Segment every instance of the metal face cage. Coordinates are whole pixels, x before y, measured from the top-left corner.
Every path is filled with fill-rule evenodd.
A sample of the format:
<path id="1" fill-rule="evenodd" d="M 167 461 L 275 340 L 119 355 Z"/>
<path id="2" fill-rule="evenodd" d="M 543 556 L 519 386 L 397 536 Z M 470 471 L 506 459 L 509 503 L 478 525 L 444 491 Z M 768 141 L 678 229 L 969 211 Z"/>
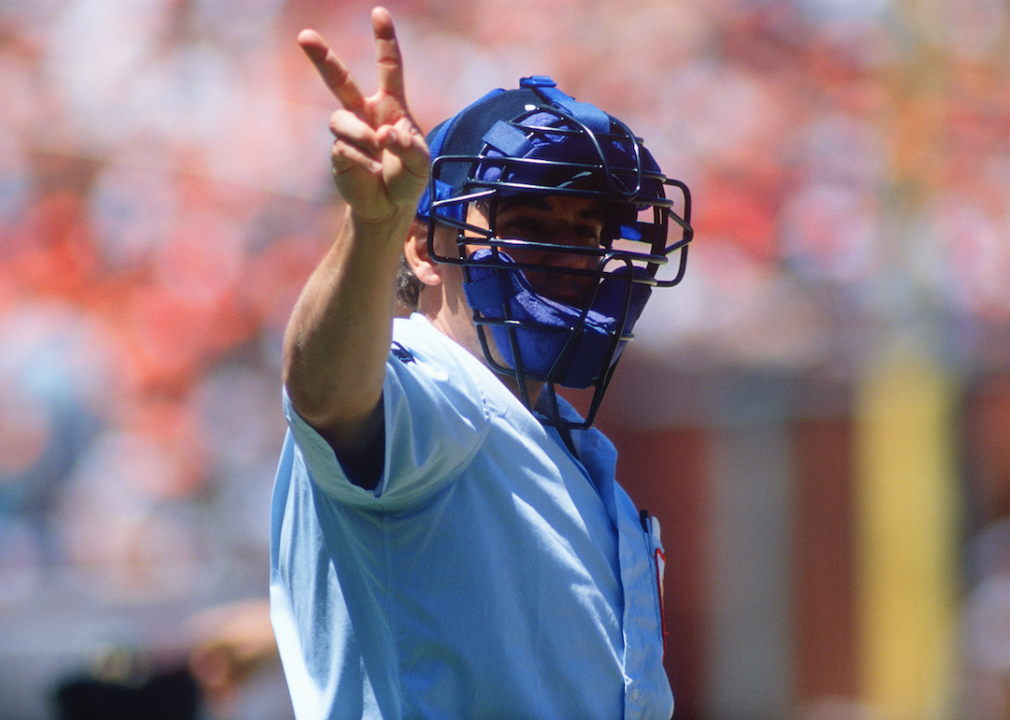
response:
<path id="1" fill-rule="evenodd" d="M 542 273 L 558 277 L 558 283 L 579 282 L 592 285 L 584 304 L 573 308 L 561 326 L 518 314 L 508 301 L 493 309 L 473 307 L 473 318 L 487 364 L 497 373 L 515 378 L 524 403 L 548 424 L 579 429 L 591 427 L 624 346 L 633 338 L 632 328 L 651 289 L 676 286 L 685 275 L 688 245 L 692 239 L 690 191 L 684 182 L 664 177 L 646 150 L 626 126 L 608 115 L 609 131 L 592 130 L 580 119 L 558 107 L 528 106 L 528 112 L 505 124 L 499 120 L 485 136 L 485 145 L 478 155 L 440 155 L 433 159 L 428 201 L 430 216 L 427 247 L 433 261 L 462 266 L 467 287 L 490 274 Z M 599 247 L 576 247 L 550 242 L 549 238 L 535 241 L 505 237 L 497 232 L 499 203 L 527 195 L 587 198 L 600 202 L 605 219 Z M 593 388 L 585 420 L 563 417 L 557 394 L 557 386 Z M 592 257 L 593 269 L 578 269 L 562 263 L 526 264 L 510 257 L 518 250 L 534 250 L 542 256 L 557 253 Z M 557 351 L 550 362 L 532 368 L 524 356 L 524 333 L 546 338 Z M 598 367 L 572 375 L 571 369 L 590 334 L 595 339 Z M 437 222 L 456 229 L 455 254 L 441 254 L 433 241 Z M 488 226 L 468 221 L 468 209 L 475 204 L 482 208 Z M 527 382 L 544 384 L 539 405 L 529 397 Z M 599 305 L 605 302 L 609 323 L 601 331 Z M 605 343 L 594 337 L 605 329 Z M 492 336 L 499 352 L 492 351 Z"/>

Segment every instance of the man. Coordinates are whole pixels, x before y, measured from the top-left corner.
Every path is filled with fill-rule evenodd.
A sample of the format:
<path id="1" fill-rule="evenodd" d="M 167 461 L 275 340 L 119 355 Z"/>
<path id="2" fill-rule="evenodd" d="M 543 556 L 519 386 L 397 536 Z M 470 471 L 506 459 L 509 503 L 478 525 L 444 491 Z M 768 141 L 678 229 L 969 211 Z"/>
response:
<path id="1" fill-rule="evenodd" d="M 617 119 L 560 92 L 548 78 L 526 78 L 518 90 L 492 92 L 424 137 L 407 111 L 399 49 L 388 12 L 377 8 L 372 14 L 380 89 L 367 98 L 318 34 L 304 30 L 298 41 L 343 107 L 331 117 L 333 174 L 348 209 L 338 237 L 308 282 L 291 316 L 284 347 L 285 407 L 290 429 L 278 469 L 272 524 L 271 614 L 297 718 L 670 718 L 673 698 L 663 669 L 662 556 L 657 524 L 639 512 L 614 480 L 615 451 L 589 424 L 651 287 L 676 284 L 684 270 L 684 247 L 691 237 L 686 186 L 664 178 L 643 146 Z M 556 386 L 592 388 L 589 416 L 584 421 L 558 394 Z M 394 320 L 400 256 L 409 272 L 400 273 L 401 296 L 418 307 L 410 318 Z M 664 186 L 680 192 L 683 218 L 673 213 Z M 676 250 L 670 278 L 659 272 Z"/>

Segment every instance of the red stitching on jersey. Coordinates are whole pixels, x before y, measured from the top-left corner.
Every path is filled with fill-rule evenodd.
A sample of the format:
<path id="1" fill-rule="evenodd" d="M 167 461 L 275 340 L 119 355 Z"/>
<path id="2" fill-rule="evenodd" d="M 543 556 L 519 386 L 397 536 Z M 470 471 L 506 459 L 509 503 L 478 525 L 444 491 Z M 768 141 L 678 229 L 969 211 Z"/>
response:
<path id="1" fill-rule="evenodd" d="M 665 555 L 662 550 L 657 548 L 655 552 L 657 583 L 657 589 L 659 602 L 661 625 L 661 631 L 663 646 L 663 659 L 665 659 L 667 648 L 667 630 L 665 612 L 664 571 L 666 562 Z"/>

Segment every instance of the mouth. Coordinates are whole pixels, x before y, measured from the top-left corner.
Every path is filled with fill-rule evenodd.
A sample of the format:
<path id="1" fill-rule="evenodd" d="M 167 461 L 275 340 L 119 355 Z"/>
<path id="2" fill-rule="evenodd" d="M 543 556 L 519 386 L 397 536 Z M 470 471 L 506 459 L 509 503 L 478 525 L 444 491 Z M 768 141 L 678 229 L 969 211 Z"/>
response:
<path id="1" fill-rule="evenodd" d="M 527 280 L 535 293 L 554 302 L 579 309 L 583 308 L 589 300 L 595 286 L 595 278 L 577 276 L 561 273 L 534 272 L 525 272 Z"/>

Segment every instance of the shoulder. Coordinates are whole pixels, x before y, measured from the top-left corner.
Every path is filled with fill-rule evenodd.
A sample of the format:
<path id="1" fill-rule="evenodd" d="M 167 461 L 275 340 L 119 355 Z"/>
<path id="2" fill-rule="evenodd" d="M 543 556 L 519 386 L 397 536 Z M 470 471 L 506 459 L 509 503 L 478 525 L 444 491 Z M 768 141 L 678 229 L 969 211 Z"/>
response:
<path id="1" fill-rule="evenodd" d="M 409 363 L 437 364 L 460 367 L 479 374 L 480 371 L 489 372 L 481 362 L 465 349 L 438 329 L 425 317 L 417 312 L 407 318 L 394 319 L 391 355 L 402 362 Z"/>
<path id="2" fill-rule="evenodd" d="M 485 413 L 493 415 L 512 399 L 512 395 L 493 372 L 467 350 L 436 328 L 426 317 L 416 313 L 409 318 L 399 318 L 394 321 L 393 337 L 388 364 L 387 381 L 400 382 L 409 387 L 408 391 L 448 393 L 460 401 L 464 396 L 479 402 Z"/>

